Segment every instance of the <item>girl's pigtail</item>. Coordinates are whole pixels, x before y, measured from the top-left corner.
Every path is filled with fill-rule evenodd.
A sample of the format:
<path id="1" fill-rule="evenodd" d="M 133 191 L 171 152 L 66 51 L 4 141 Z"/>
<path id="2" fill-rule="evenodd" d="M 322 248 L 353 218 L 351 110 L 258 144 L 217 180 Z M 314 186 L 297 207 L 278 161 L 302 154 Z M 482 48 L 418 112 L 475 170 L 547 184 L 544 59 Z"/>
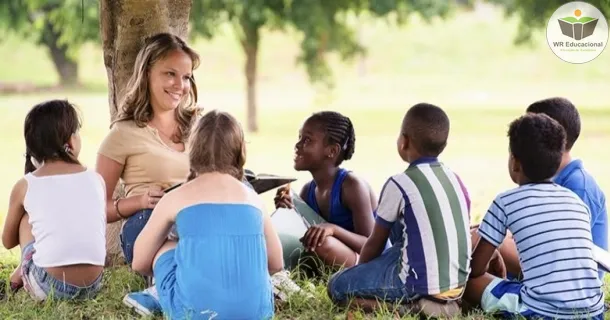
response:
<path id="1" fill-rule="evenodd" d="M 190 169 L 190 172 L 187 178 L 187 181 L 190 181 L 196 178 L 197 177 L 197 173 L 192 169 Z"/>
<path id="2" fill-rule="evenodd" d="M 28 152 L 25 157 L 26 158 L 25 163 L 25 174 L 31 173 L 37 169 L 33 163 L 32 161 L 32 157 Z"/>

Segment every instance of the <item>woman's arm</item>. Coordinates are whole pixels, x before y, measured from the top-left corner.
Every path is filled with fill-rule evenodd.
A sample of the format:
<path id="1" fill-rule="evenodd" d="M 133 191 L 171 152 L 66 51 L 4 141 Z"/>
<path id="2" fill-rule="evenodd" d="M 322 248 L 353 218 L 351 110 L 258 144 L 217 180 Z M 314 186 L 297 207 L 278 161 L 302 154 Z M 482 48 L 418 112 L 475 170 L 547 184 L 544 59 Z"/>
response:
<path id="1" fill-rule="evenodd" d="M 163 192 L 158 188 L 149 190 L 149 194 L 138 195 L 120 199 L 117 205 L 120 214 L 116 211 L 115 202 L 113 198 L 114 192 L 124 167 L 123 165 L 101 154 L 98 154 L 96 165 L 96 170 L 102 177 L 105 183 L 106 189 L 106 208 L 107 222 L 111 223 L 130 216 L 142 209 L 154 208 L 159 198 L 163 196 Z"/>
<path id="2" fill-rule="evenodd" d="M 368 184 L 350 173 L 346 178 L 342 186 L 342 196 L 343 204 L 352 211 L 355 232 L 351 232 L 342 228 L 336 225 L 333 232 L 334 237 L 342 242 L 356 252 L 360 252 L 367 239 L 371 234 L 375 224 L 373 216 L 374 204 L 371 188 Z"/>
<path id="3" fill-rule="evenodd" d="M 2 236 L 2 242 L 4 247 L 9 250 L 19 245 L 19 228 L 21 220 L 26 212 L 23 205 L 27 187 L 27 181 L 22 177 L 14 186 L 11 192 L 9 203 L 9 207 L 7 213 L 4 224 Z"/>
<path id="4" fill-rule="evenodd" d="M 153 263 L 154 259 L 162 245 L 166 242 L 169 232 L 174 222 L 173 214 L 175 209 L 172 203 L 171 195 L 162 199 L 153 210 L 150 218 L 135 241 L 133 252 L 133 256 L 132 269 L 145 276 L 152 275 Z"/>

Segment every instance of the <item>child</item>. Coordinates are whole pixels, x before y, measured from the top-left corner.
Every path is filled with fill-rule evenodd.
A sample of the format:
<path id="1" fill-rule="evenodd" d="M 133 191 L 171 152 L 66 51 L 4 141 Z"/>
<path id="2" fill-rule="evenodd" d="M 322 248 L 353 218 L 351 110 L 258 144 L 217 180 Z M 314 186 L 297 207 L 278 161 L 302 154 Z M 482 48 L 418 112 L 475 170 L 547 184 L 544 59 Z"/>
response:
<path id="1" fill-rule="evenodd" d="M 132 269 L 144 275 L 153 275 L 163 314 L 172 319 L 211 319 L 216 317 L 223 319 L 270 319 L 275 315 L 270 275 L 282 269 L 282 252 L 281 245 L 260 197 L 251 189 L 242 183 L 245 159 L 245 145 L 243 132 L 237 121 L 225 112 L 211 111 L 200 119 L 191 136 L 189 158 L 191 168 L 196 174 L 193 179 L 163 196 L 154 209 L 150 219 L 135 241 Z M 179 237 L 177 241 L 167 240 L 167 234 L 175 223 Z"/>
<path id="2" fill-rule="evenodd" d="M 356 264 L 361 249 L 372 230 L 374 222 L 375 196 L 369 185 L 349 171 L 340 167 L 343 161 L 350 159 L 354 153 L 355 143 L 355 133 L 350 119 L 336 112 L 324 111 L 314 114 L 306 120 L 299 132 L 299 139 L 295 146 L 294 169 L 298 171 L 309 171 L 314 179 L 303 186 L 299 196 L 327 222 L 310 226 L 300 241 L 306 250 L 315 254 L 327 265 L 348 267 Z M 289 190 L 280 188 L 275 199 L 276 207 L 293 208 Z"/>
<path id="3" fill-rule="evenodd" d="M 558 171 L 552 180 L 559 185 L 567 188 L 576 193 L 589 208 L 591 215 L 591 228 L 593 243 L 604 250 L 608 250 L 608 215 L 606 209 L 605 195 L 595 180 L 585 169 L 581 160 L 572 159 L 571 150 L 580 135 L 581 125 L 579 114 L 575 106 L 568 99 L 556 97 L 537 101 L 528 106 L 526 113 L 543 113 L 557 121 L 564 129 L 566 133 L 566 145 Z M 499 250 L 509 272 L 509 278 L 520 278 L 521 268 L 513 238 L 509 233 Z M 599 279 L 603 279 L 604 273 L 600 268 L 599 273 Z"/>
<path id="4" fill-rule="evenodd" d="M 460 297 L 468 277 L 471 248 L 469 230 L 469 217 L 470 203 L 468 195 L 458 176 L 437 159 L 447 144 L 450 125 L 449 119 L 442 109 L 431 104 L 419 103 L 410 108 L 404 117 L 397 143 L 398 153 L 409 166 L 406 171 L 389 178 L 382 189 L 375 226 L 362 251 L 358 265 L 333 275 L 328 284 L 329 295 L 335 303 L 345 304 L 353 297 L 355 306 L 370 311 L 378 307 L 377 300 L 406 303 L 421 297 L 432 296 L 437 299 L 454 300 Z M 397 225 L 402 231 L 400 240 L 384 252 L 383 250 L 391 230 Z"/>
<path id="5" fill-rule="evenodd" d="M 21 249 L 21 264 L 12 275 L 10 280 L 14 289 L 22 285 L 33 299 L 41 301 L 51 297 L 57 299 L 86 299 L 95 297 L 100 290 L 106 251 L 105 230 L 106 225 L 105 204 L 105 186 L 102 179 L 95 171 L 86 168 L 77 161 L 81 145 L 79 133 L 81 125 L 76 109 L 67 101 L 53 100 L 35 105 L 26 116 L 24 130 L 26 149 L 25 176 L 16 183 L 12 191 L 2 236 L 3 245 L 7 250 L 19 245 Z"/>
<path id="6" fill-rule="evenodd" d="M 585 169 L 581 160 L 573 159 L 570 152 L 574 144 L 580 135 L 580 130 L 581 126 L 579 114 L 575 106 L 568 99 L 556 97 L 538 101 L 532 104 L 527 108 L 527 112 L 536 113 L 544 113 L 558 122 L 566 130 L 566 146 L 559 169 L 553 179 L 557 184 L 571 190 L 578 195 L 589 208 L 591 215 L 591 228 L 593 243 L 604 250 L 608 250 L 608 215 L 606 209 L 605 195 L 595 180 Z M 600 270 L 599 273 L 600 279 L 603 279 L 604 272 Z"/>
<path id="7" fill-rule="evenodd" d="M 478 231 L 480 239 L 473 254 L 471 275 L 464 298 L 471 304 L 480 305 L 485 312 L 497 311 L 507 315 L 518 315 L 528 318 L 542 317 L 572 319 L 576 318 L 603 319 L 604 299 L 601 282 L 597 275 L 597 264 L 593 259 L 589 209 L 578 196 L 566 188 L 551 181 L 561 163 L 566 141 L 566 133 L 560 124 L 546 115 L 528 113 L 512 122 L 508 130 L 510 155 L 508 163 L 510 177 L 519 186 L 497 195 L 484 217 Z M 504 241 L 507 231 L 512 232 L 524 278 L 520 282 L 504 280 L 486 273 L 486 267 L 494 251 Z"/>

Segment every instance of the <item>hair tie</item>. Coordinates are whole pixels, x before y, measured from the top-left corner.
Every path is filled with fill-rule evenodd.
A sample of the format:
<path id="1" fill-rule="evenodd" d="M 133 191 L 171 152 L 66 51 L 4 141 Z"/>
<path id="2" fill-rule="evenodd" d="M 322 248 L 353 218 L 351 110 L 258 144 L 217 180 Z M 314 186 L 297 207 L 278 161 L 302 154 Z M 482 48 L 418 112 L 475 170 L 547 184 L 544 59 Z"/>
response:
<path id="1" fill-rule="evenodd" d="M 347 150 L 348 143 L 350 140 L 351 133 L 352 129 L 352 125 L 351 121 L 347 116 L 346 119 L 348 124 L 347 128 L 346 137 L 345 141 L 342 147 L 343 152 L 344 151 Z"/>

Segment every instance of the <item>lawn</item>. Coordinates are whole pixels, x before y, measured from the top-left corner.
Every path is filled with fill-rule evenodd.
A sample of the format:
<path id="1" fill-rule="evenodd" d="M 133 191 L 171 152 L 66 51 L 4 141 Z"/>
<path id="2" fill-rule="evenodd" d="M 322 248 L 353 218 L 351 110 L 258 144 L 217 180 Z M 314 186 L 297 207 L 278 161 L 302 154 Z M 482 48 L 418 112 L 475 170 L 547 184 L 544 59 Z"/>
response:
<path id="1" fill-rule="evenodd" d="M 511 42 L 517 28 L 515 21 L 504 21 L 498 11 L 477 11 L 456 16 L 445 22 L 437 21 L 429 26 L 414 18 L 408 27 L 398 30 L 379 22 L 367 22 L 363 27 L 363 42 L 370 47 L 368 56 L 363 62 L 366 72 L 359 73 L 357 64 L 342 64 L 333 60 L 338 87 L 330 94 L 321 94 L 308 85 L 302 69 L 293 65 L 298 46 L 292 35 L 266 33 L 263 39 L 259 79 L 260 133 L 248 135 L 248 168 L 258 172 L 292 175 L 299 179 L 292 186 L 298 188 L 310 178 L 307 174 L 292 170 L 292 152 L 299 126 L 308 115 L 318 110 L 330 109 L 342 112 L 352 118 L 356 133 L 356 149 L 353 159 L 343 165 L 369 182 L 378 193 L 386 178 L 407 166 L 397 157 L 395 143 L 402 116 L 409 106 L 420 101 L 435 103 L 446 109 L 451 119 L 451 137 L 441 159 L 461 176 L 472 198 L 473 223 L 481 217 L 496 194 L 513 186 L 507 174 L 507 127 L 509 122 L 520 115 L 532 100 L 555 95 L 567 96 L 579 106 L 583 124 L 583 132 L 573 151 L 595 177 L 603 190 L 610 190 L 610 170 L 607 165 L 610 149 L 603 147 L 610 137 L 610 53 L 606 52 L 589 64 L 573 65 L 559 60 L 549 49 L 542 34 L 538 34 L 530 47 L 514 47 Z M 0 128 L 3 150 L 0 154 L 0 173 L 5 182 L 0 188 L 0 217 L 4 213 L 12 186 L 23 173 L 24 147 L 22 133 L 23 118 L 29 107 L 43 99 L 68 98 L 79 106 L 84 119 L 82 162 L 94 167 L 96 150 L 109 127 L 105 73 L 100 49 L 89 45 L 81 53 L 81 78 L 91 90 L 80 92 L 60 92 L 15 96 L 0 96 Z M 125 293 L 142 288 L 143 282 L 123 267 L 107 270 L 102 294 L 95 301 L 84 304 L 72 303 L 54 303 L 34 304 L 22 293 L 0 304 L 0 319 L 125 319 L 136 316 L 120 303 Z M 204 107 L 228 110 L 242 120 L 245 100 L 241 54 L 234 38 L 228 33 L 210 42 L 199 41 L 194 44 L 204 62 L 196 74 Z M 0 81 L 27 81 L 39 84 L 49 84 L 56 81 L 55 73 L 43 50 L 9 37 L 0 46 Z M 296 299 L 278 307 L 277 319 L 344 319 L 345 311 L 331 307 L 322 282 L 315 282 L 315 299 Z M 0 251 L 0 274 L 5 278 L 19 259 L 18 251 Z M 272 194 L 263 194 L 271 210 Z M 387 312 L 372 317 L 388 318 L 391 313 Z"/>

